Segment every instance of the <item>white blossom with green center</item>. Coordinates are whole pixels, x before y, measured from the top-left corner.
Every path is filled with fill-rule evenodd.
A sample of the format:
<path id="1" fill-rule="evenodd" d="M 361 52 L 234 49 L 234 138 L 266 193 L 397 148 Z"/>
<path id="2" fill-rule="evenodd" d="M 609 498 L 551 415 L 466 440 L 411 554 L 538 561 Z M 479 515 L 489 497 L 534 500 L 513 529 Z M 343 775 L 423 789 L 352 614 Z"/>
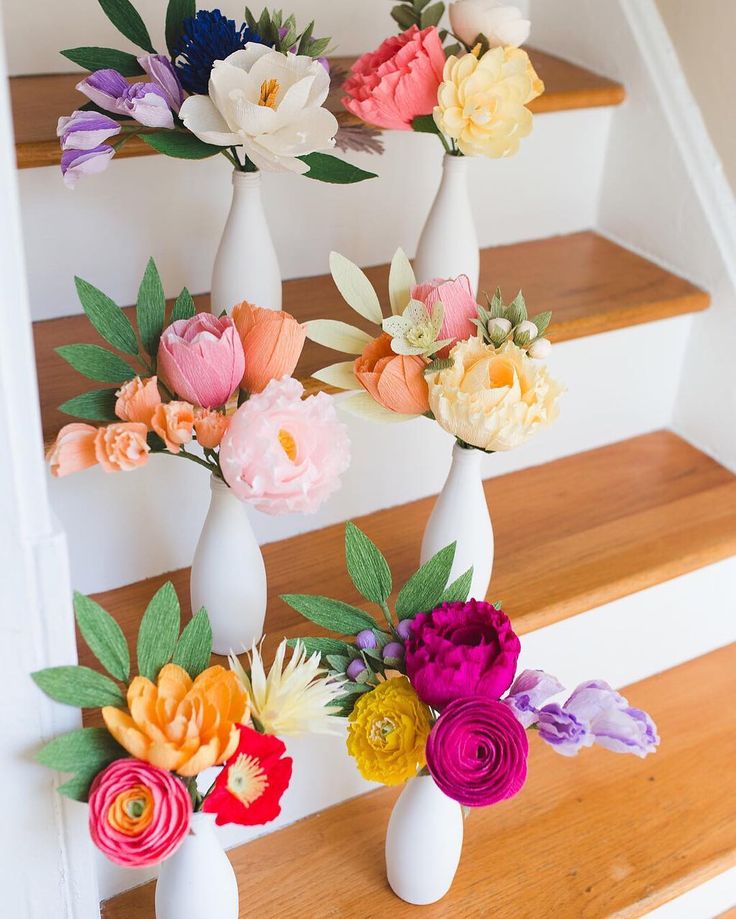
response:
<path id="1" fill-rule="evenodd" d="M 431 356 L 453 341 L 450 339 L 437 341 L 444 319 L 444 307 L 440 301 L 435 304 L 431 314 L 423 302 L 411 299 L 401 315 L 395 315 L 383 320 L 382 329 L 392 337 L 392 349 L 395 353 L 406 356 L 415 355 Z"/>

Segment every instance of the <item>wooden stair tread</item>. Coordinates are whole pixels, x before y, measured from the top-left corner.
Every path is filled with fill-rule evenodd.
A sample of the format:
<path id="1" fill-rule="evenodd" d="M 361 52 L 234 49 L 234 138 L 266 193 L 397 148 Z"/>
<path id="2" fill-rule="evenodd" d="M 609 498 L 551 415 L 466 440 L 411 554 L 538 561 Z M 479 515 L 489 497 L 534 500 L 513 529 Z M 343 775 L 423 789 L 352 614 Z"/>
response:
<path id="1" fill-rule="evenodd" d="M 56 128 L 58 118 L 80 107 L 84 100 L 74 87 L 84 76 L 84 72 L 19 76 L 9 78 L 18 168 L 58 165 L 60 157 Z M 546 84 L 546 92 L 529 106 L 538 113 L 620 104 L 625 98 L 624 88 L 616 82 L 546 53 L 530 49 L 530 55 L 539 74 Z M 343 125 L 359 123 L 340 105 L 341 91 L 339 85 L 332 90 L 328 105 Z M 116 154 L 116 158 L 151 155 L 157 152 L 136 138 L 129 142 Z M 346 72 L 356 58 L 334 57 L 331 64 Z"/>
<path id="2" fill-rule="evenodd" d="M 550 337 L 558 342 L 704 309 L 710 304 L 709 296 L 694 285 L 590 230 L 482 250 L 480 291 L 492 291 L 499 285 L 509 299 L 521 287 L 533 312 L 551 309 L 554 313 Z M 82 314 L 33 323 L 44 438 L 52 440 L 62 425 L 73 419 L 58 412 L 56 407 L 76 394 L 97 384 L 83 379 L 53 352 L 55 347 L 74 342 L 100 342 L 99 337 Z M 371 328 L 345 305 L 329 275 L 285 281 L 283 306 L 301 321 L 327 317 L 340 318 Z M 328 349 L 308 341 L 295 375 L 305 379 L 318 369 L 344 357 Z M 387 298 L 388 265 L 365 269 L 384 303 Z M 199 310 L 209 309 L 209 295 L 203 294 L 195 298 Z"/>
<path id="3" fill-rule="evenodd" d="M 736 789 L 736 713 L 733 706 L 713 704 L 736 693 L 736 644 L 627 687 L 625 693 L 634 705 L 652 713 L 663 741 L 658 752 L 644 761 L 598 749 L 585 750 L 575 759 L 562 758 L 532 735 L 528 781 L 517 798 L 471 814 L 466 822 L 464 851 L 454 885 L 444 901 L 421 910 L 425 917 L 463 916 L 556 917 L 563 919 L 640 916 L 736 865 L 736 824 L 730 812 Z M 398 789 L 380 789 L 239 847 L 229 853 L 239 879 L 242 917 L 256 915 L 286 919 L 363 919 L 382 916 L 412 917 L 417 910 L 394 897 L 385 881 L 383 849 L 387 820 Z M 153 883 L 119 895 L 103 904 L 104 919 L 142 919 L 153 916 Z"/>

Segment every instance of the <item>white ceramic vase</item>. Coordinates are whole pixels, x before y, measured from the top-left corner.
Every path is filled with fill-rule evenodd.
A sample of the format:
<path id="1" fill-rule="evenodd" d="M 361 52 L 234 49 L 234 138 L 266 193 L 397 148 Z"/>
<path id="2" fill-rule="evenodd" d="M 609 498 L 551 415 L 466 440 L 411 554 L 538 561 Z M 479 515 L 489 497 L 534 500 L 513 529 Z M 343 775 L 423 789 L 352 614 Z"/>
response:
<path id="1" fill-rule="evenodd" d="M 473 566 L 473 575 L 469 597 L 484 601 L 490 584 L 494 554 L 494 539 L 492 525 L 481 476 L 481 463 L 485 454 L 480 450 L 464 448 L 456 443 L 453 449 L 451 466 L 445 485 L 437 498 L 424 533 L 421 549 L 421 563 L 428 561 L 432 556 L 452 542 L 457 543 L 450 579 L 454 580 Z"/>
<path id="2" fill-rule="evenodd" d="M 474 293 L 478 291 L 480 258 L 479 247 L 468 187 L 469 159 L 463 156 L 445 155 L 441 183 L 419 240 L 414 266 L 417 281 L 421 284 L 436 278 L 455 278 L 461 275 L 467 275 Z"/>
<path id="3" fill-rule="evenodd" d="M 263 308 L 280 310 L 282 302 L 282 283 L 278 261 L 263 206 L 261 173 L 234 170 L 232 175 L 233 193 L 231 206 L 214 263 L 211 291 L 211 310 L 217 316 L 224 310 L 230 312 L 234 305 L 245 300 Z"/>
<path id="4" fill-rule="evenodd" d="M 441 899 L 450 889 L 460 861 L 463 841 L 463 818 L 461 806 L 443 794 L 430 776 L 420 776 L 409 781 L 394 806 L 388 824 L 385 850 L 387 878 L 394 893 L 407 903 L 418 905 L 431 904 Z"/>
<path id="5" fill-rule="evenodd" d="M 234 871 L 230 862 L 215 834 L 214 825 L 214 815 L 199 813 L 193 815 L 190 832 L 174 855 L 163 863 L 156 886 L 155 897 L 155 919 L 204 919 L 210 917 L 221 919 L 238 919 L 239 907 L 238 886 Z"/>
<path id="6" fill-rule="evenodd" d="M 222 480 L 213 476 L 210 481 L 212 499 L 195 552 L 191 571 L 190 588 L 193 613 L 203 607 L 207 610 L 213 632 L 213 649 L 216 654 L 239 653 L 248 649 L 262 636 L 267 602 L 267 587 L 265 567 L 262 554 L 251 525 L 246 507 Z"/>

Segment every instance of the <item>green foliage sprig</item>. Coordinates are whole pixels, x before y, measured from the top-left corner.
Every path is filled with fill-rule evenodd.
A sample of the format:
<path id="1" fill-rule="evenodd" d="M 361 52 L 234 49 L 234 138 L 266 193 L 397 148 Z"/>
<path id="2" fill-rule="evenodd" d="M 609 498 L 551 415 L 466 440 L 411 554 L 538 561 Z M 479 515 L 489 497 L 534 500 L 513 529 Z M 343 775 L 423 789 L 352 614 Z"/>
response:
<path id="1" fill-rule="evenodd" d="M 528 348 L 532 341 L 539 341 L 546 331 L 552 318 L 552 311 L 545 311 L 535 316 L 529 317 L 524 296 L 521 290 L 509 304 L 505 304 L 499 287 L 491 298 L 486 295 L 488 310 L 478 304 L 478 318 L 473 321 L 480 331 L 486 343 L 499 347 L 509 340 L 513 341 L 518 347 Z M 536 335 L 532 336 L 531 332 L 521 328 L 522 323 L 529 321 L 536 327 Z M 499 319 L 505 321 L 501 323 L 494 322 Z"/>
<path id="2" fill-rule="evenodd" d="M 265 7 L 257 19 L 247 6 L 245 12 L 246 23 L 251 30 L 257 32 L 263 42 L 272 46 L 275 50 L 285 53 L 294 49 L 297 54 L 318 58 L 324 55 L 328 49 L 331 41 L 331 37 L 315 38 L 313 34 L 315 25 L 313 20 L 303 31 L 298 29 L 294 14 L 285 17 L 282 10 L 271 12 Z M 282 30 L 286 30 L 282 36 Z"/>
<path id="3" fill-rule="evenodd" d="M 403 32 L 415 25 L 420 29 L 438 25 L 445 11 L 445 2 L 432 2 L 432 0 L 402 0 L 402 2 L 394 5 L 391 11 L 391 15 Z M 442 30 L 441 35 L 443 42 L 448 34 L 446 30 Z"/>

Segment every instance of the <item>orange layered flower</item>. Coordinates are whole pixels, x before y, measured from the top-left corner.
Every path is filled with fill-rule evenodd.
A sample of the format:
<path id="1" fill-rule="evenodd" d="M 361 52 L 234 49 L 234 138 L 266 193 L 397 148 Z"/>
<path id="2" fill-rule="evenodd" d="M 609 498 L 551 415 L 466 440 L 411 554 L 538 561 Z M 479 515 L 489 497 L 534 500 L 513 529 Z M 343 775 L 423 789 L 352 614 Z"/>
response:
<path id="1" fill-rule="evenodd" d="M 98 429 L 91 425 L 80 423 L 70 423 L 61 429 L 54 444 L 49 450 L 46 457 L 52 476 L 57 477 L 62 477 L 95 465 L 98 461 L 95 451 L 95 441 Z"/>
<path id="2" fill-rule="evenodd" d="M 129 471 L 144 466 L 148 459 L 149 449 L 147 442 L 147 426 L 142 423 L 122 422 L 109 425 L 97 430 L 94 445 L 97 460 L 106 472 Z"/>
<path id="3" fill-rule="evenodd" d="M 144 677 L 135 676 L 128 689 L 127 698 L 129 713 L 110 706 L 102 708 L 103 718 L 110 733 L 131 755 L 150 764 L 186 777 L 195 776 L 211 766 L 222 764 L 234 753 L 239 741 L 238 724 L 247 721 L 249 714 L 249 697 L 235 674 L 218 665 L 208 668 L 193 681 L 183 668 L 175 664 L 168 664 L 161 669 L 156 684 Z"/>
<path id="4" fill-rule="evenodd" d="M 423 372 L 428 362 L 422 357 L 417 355 L 407 356 L 396 354 L 391 347 L 391 335 L 384 333 L 367 345 L 360 356 L 354 361 L 354 373 L 359 382 L 377 402 L 388 410 L 401 414 L 418 415 L 429 411 L 428 386 Z"/>
<path id="5" fill-rule="evenodd" d="M 150 430 L 153 415 L 156 409 L 161 403 L 161 399 L 157 383 L 157 377 L 153 376 L 144 380 L 138 377 L 124 384 L 116 394 L 115 414 L 123 421 L 144 423 Z"/>
<path id="6" fill-rule="evenodd" d="M 240 387 L 251 394 L 262 392 L 271 380 L 291 376 L 302 352 L 306 336 L 306 328 L 287 312 L 263 309 L 244 301 L 233 308 L 232 317 L 245 351 L 245 370 Z"/>
<path id="7" fill-rule="evenodd" d="M 191 441 L 193 435 L 194 417 L 194 408 L 190 403 L 182 401 L 174 401 L 158 405 L 153 414 L 150 427 L 164 440 L 168 451 L 175 454 L 179 452 L 182 445 Z"/>
<path id="8" fill-rule="evenodd" d="M 206 449 L 214 449 L 220 445 L 222 439 L 230 424 L 230 417 L 220 412 L 204 409 L 198 409 L 195 414 L 194 427 L 199 444 Z"/>

